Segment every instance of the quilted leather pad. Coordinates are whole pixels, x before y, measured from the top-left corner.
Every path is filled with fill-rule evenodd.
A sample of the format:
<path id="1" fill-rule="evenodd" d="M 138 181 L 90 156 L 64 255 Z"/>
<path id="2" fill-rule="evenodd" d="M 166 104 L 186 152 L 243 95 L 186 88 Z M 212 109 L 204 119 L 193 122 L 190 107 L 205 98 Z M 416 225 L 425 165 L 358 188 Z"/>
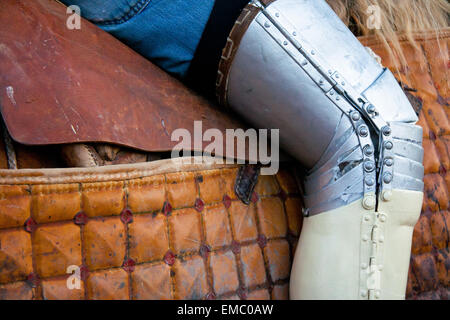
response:
<path id="1" fill-rule="evenodd" d="M 450 262 L 449 249 L 450 233 L 449 195 L 450 179 L 449 171 L 450 161 L 450 130 L 449 117 L 450 113 L 449 104 L 450 100 L 449 91 L 449 49 L 450 29 L 443 30 L 442 40 L 436 41 L 434 33 L 417 35 L 419 51 L 415 50 L 406 41 L 402 41 L 408 66 L 395 73 L 398 80 L 407 85 L 411 91 L 413 104 L 420 113 L 419 124 L 423 127 L 424 139 L 425 194 L 422 213 L 414 231 L 407 294 L 407 299 L 450 299 Z M 383 64 L 395 71 L 395 66 L 383 46 L 370 39 L 362 39 L 363 44 L 370 46 L 383 60 Z"/>
<path id="2" fill-rule="evenodd" d="M 120 170 L 116 170 L 106 181 L 92 182 L 95 172 L 76 178 L 66 177 L 65 183 L 33 183 L 33 177 L 28 183 L 0 186 L 0 299 L 272 299 L 287 299 L 290 268 L 301 225 L 301 205 L 299 191 L 292 174 L 282 169 L 276 176 L 260 176 L 248 206 L 235 197 L 234 186 L 239 167 L 144 175 L 135 179 L 122 179 Z M 72 265 L 80 267 L 81 289 L 68 289 L 67 282 L 68 277 L 67 268 Z"/>

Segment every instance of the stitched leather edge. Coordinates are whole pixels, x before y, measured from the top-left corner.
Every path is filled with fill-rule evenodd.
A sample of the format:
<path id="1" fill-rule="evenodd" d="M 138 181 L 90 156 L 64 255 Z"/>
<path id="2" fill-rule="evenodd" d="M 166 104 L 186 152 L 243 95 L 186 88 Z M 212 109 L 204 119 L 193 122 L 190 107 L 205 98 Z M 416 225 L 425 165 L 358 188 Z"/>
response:
<path id="1" fill-rule="evenodd" d="M 248 4 L 242 11 L 242 13 L 236 21 L 227 39 L 226 45 L 222 52 L 222 54 L 219 65 L 216 82 L 216 95 L 218 100 L 221 105 L 226 106 L 228 105 L 227 99 L 228 83 L 229 74 L 231 67 L 233 61 L 241 41 L 246 31 L 261 9 L 250 4 Z"/>
<path id="2" fill-rule="evenodd" d="M 203 157 L 187 157 L 183 158 L 167 159 L 143 163 L 119 165 L 113 165 L 101 167 L 89 168 L 40 169 L 22 169 L 16 170 L 0 169 L 0 184 L 6 185 L 29 184 L 58 184 L 75 183 L 96 182 L 126 180 L 139 178 L 161 174 L 181 172 L 187 172 L 238 167 L 238 164 L 222 164 L 213 158 L 209 158 L 202 163 Z"/>

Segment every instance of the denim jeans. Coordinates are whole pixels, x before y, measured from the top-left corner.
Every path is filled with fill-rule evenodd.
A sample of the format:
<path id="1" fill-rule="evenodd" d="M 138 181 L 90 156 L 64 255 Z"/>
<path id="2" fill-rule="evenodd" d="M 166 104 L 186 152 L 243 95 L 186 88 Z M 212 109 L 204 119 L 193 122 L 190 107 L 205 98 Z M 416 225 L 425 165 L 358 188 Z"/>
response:
<path id="1" fill-rule="evenodd" d="M 81 10 L 81 15 L 120 40 L 168 72 L 180 78 L 185 76 L 195 52 L 214 5 L 215 0 L 60 0 L 67 5 L 78 5 Z"/>

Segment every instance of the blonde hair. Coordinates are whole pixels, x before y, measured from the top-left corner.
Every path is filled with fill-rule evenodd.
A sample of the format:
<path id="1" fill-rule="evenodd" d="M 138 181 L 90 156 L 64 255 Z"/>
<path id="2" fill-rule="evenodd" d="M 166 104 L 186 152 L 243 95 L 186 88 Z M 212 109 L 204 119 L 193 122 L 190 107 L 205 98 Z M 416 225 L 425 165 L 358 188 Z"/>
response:
<path id="1" fill-rule="evenodd" d="M 421 49 L 414 40 L 414 33 L 424 31 L 433 30 L 438 38 L 440 30 L 449 27 L 449 23 L 450 5 L 448 0 L 326 0 L 336 13 L 357 36 L 362 36 L 373 35 L 382 41 L 391 56 L 399 67 L 406 66 L 406 60 L 402 51 L 399 39 L 400 34 L 407 38 L 411 45 L 417 49 Z M 375 12 L 378 25 L 374 27 L 373 20 L 374 16 L 371 17 Z"/>

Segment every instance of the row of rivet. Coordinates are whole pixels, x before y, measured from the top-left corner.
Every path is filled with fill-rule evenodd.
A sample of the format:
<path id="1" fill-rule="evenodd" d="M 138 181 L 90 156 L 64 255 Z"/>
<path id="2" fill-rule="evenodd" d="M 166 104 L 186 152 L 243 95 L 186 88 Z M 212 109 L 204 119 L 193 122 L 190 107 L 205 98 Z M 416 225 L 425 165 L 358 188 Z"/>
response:
<path id="1" fill-rule="evenodd" d="M 378 132 L 387 125 L 374 105 L 368 101 L 365 97 L 356 92 L 352 86 L 346 86 L 345 80 L 337 71 L 331 75 L 332 80 L 337 83 L 336 84 L 335 88 L 338 93 L 345 95 L 355 108 L 362 114 L 371 122 Z"/>
<path id="2" fill-rule="evenodd" d="M 333 88 L 329 81 L 325 81 L 326 77 L 323 76 L 323 72 L 316 67 L 320 63 L 311 58 L 311 55 L 315 55 L 315 51 L 312 49 L 307 49 L 295 39 L 297 32 L 292 31 L 287 35 L 284 24 L 281 28 L 281 22 L 276 20 L 282 20 L 287 23 L 280 14 L 276 17 L 278 12 L 272 15 L 264 10 L 262 14 L 257 16 L 256 19 L 257 23 L 264 28 L 264 29 L 289 55 L 295 61 L 300 65 L 306 74 L 321 88 L 323 92 L 328 92 Z"/>
<path id="3" fill-rule="evenodd" d="M 394 161 L 393 142 L 391 136 L 392 131 L 389 125 L 382 119 L 374 105 L 370 103 L 366 103 L 363 108 L 364 114 L 375 124 L 378 129 L 381 125 L 380 139 L 379 176 L 379 183 L 383 201 L 389 201 L 392 197 L 391 187 L 394 176 L 393 177 Z M 366 129 L 362 129 L 362 134 L 364 134 Z M 337 79 L 340 76 L 336 75 Z"/>
<path id="4" fill-rule="evenodd" d="M 368 210 L 373 210 L 376 205 L 375 190 L 376 192 L 376 176 L 375 169 L 376 169 L 374 149 L 370 134 L 369 128 L 362 118 L 361 114 L 353 108 L 351 104 L 337 92 L 332 89 L 326 94 L 330 99 L 334 103 L 345 113 L 350 116 L 354 127 L 358 135 L 361 146 L 364 146 L 364 194 L 363 205 Z M 329 69 L 328 73 L 334 81 L 344 87 L 346 86 L 346 81 L 338 74 Z M 371 119 L 379 115 L 372 104 L 368 103 L 365 113 L 369 114 Z M 308 60 L 313 59 L 310 57 L 306 57 L 300 64 L 304 67 L 308 65 Z M 272 24 L 268 20 L 263 24 L 266 29 L 270 28 Z M 325 79 L 320 79 L 318 83 L 319 86 L 323 86 L 325 82 Z M 285 47 L 289 45 L 288 41 L 283 40 L 281 44 Z M 311 49 L 310 54 L 315 57 L 316 54 L 315 49 Z M 277 18 L 280 18 L 280 14 L 276 11 L 273 15 Z M 298 49 L 302 48 L 302 45 L 298 43 L 294 40 Z M 306 69 L 304 70 L 314 79 L 313 75 Z M 294 36 L 297 34 L 293 31 L 289 33 Z"/>
<path id="5" fill-rule="evenodd" d="M 363 221 L 361 233 L 361 263 L 360 267 L 361 271 L 360 282 L 360 295 L 362 298 L 375 299 L 379 299 L 381 296 L 381 273 L 384 267 L 383 264 L 383 247 L 385 239 L 383 234 L 385 229 L 384 225 L 387 220 L 387 215 L 383 213 L 376 213 L 367 214 L 363 217 Z"/>
<path id="6" fill-rule="evenodd" d="M 392 131 L 389 125 L 384 126 L 380 135 L 380 143 L 381 147 L 379 165 L 380 166 L 379 181 L 381 189 L 382 201 L 390 201 L 392 197 L 392 184 L 394 176 L 394 144 L 391 137 Z"/>
<path id="7" fill-rule="evenodd" d="M 317 78 L 317 72 L 324 74 L 322 67 L 318 67 L 319 62 L 311 57 L 316 55 L 316 51 L 311 47 L 308 51 L 300 42 L 294 39 L 298 34 L 291 25 L 283 18 L 279 12 L 265 8 L 261 5 L 259 1 L 255 1 L 256 5 L 262 8 L 265 18 L 264 23 L 261 19 L 259 22 L 276 40 L 275 33 L 281 33 L 281 38 L 276 41 L 295 59 L 296 59 L 292 53 L 291 45 L 304 57 L 300 64 L 308 75 L 325 91 L 328 98 L 353 120 L 352 123 L 358 135 L 362 147 L 363 145 L 364 165 L 364 191 L 363 206 L 368 210 L 373 210 L 376 205 L 376 199 L 375 195 L 377 180 L 376 175 L 375 150 L 370 135 L 370 131 L 368 126 L 363 119 L 360 112 L 361 112 L 378 128 L 380 124 L 385 124 L 384 120 L 380 117 L 374 105 L 370 103 L 365 99 L 355 92 L 351 86 L 346 86 L 346 80 L 337 73 L 330 69 L 328 71 L 328 76 Z M 360 102 L 353 101 L 358 107 L 359 112 L 355 110 L 355 107 L 341 94 L 348 91 Z M 277 20 L 284 21 L 286 25 L 280 24 L 282 28 L 276 25 Z M 289 38 L 280 31 L 283 29 L 288 30 Z M 335 86 L 327 92 L 330 84 Z M 278 31 L 270 30 L 272 26 Z M 325 79 L 327 79 L 327 86 L 324 87 L 325 83 Z"/>
<path id="8" fill-rule="evenodd" d="M 392 197 L 391 186 L 393 181 L 394 155 L 393 151 L 394 145 L 391 136 L 392 131 L 390 127 L 381 117 L 375 106 L 369 102 L 366 102 L 361 111 L 374 124 L 377 129 L 381 127 L 379 131 L 380 138 L 380 142 L 379 171 L 378 169 L 379 179 L 378 179 L 383 201 L 389 201 Z M 363 126 L 358 129 L 359 136 L 365 136 L 369 130 L 367 126 Z M 372 166 L 375 167 L 375 164 L 369 163 L 365 169 L 372 170 Z M 333 76 L 335 80 L 341 79 L 340 75 L 336 73 Z M 357 118 L 362 116 L 358 113 Z M 372 180 L 367 182 L 372 183 Z"/>
<path id="9" fill-rule="evenodd" d="M 339 94 L 345 94 L 354 106 L 371 121 L 378 131 L 387 124 L 381 117 L 374 105 L 370 103 L 367 99 L 354 90 L 351 86 L 346 85 L 347 81 L 337 72 L 333 72 L 326 63 L 320 56 L 317 56 L 316 50 L 309 45 L 304 39 L 296 39 L 297 33 L 294 28 L 287 19 L 280 14 L 274 5 L 267 8 L 257 0 L 254 0 L 253 4 L 263 9 L 263 13 L 268 19 L 273 21 L 275 27 L 279 28 L 282 33 L 286 33 L 285 35 L 287 39 L 283 41 L 283 45 L 287 46 L 291 43 L 298 49 L 305 59 L 300 65 L 305 66 L 311 64 L 323 75 L 323 79 L 320 79 L 319 84 L 321 87 L 325 82 L 325 80 L 332 85 Z M 264 25 L 266 28 L 270 28 L 271 24 L 268 20 Z M 314 77 L 306 69 L 305 71 L 314 79 Z M 277 27 L 277 23 L 283 27 L 281 28 Z"/>
<path id="10" fill-rule="evenodd" d="M 333 90 L 331 90 L 327 95 L 334 104 L 349 117 L 358 136 L 359 142 L 363 152 L 363 165 L 364 173 L 363 180 L 364 188 L 363 207 L 368 210 L 373 210 L 376 205 L 376 199 L 375 195 L 376 191 L 376 174 L 375 151 L 368 126 L 360 113 L 356 110 L 344 99 L 340 99 L 340 95 Z"/>
<path id="11" fill-rule="evenodd" d="M 294 26 L 278 11 L 274 5 L 272 5 L 268 8 L 263 6 L 259 1 L 254 1 L 254 5 L 263 9 L 262 14 L 269 20 L 262 24 L 267 31 L 271 28 L 272 24 L 285 38 L 281 43 L 285 50 L 289 51 L 286 47 L 292 46 L 303 56 L 303 60 L 299 63 L 302 67 L 311 66 L 310 70 L 305 68 L 305 72 L 326 92 L 328 92 L 332 85 L 336 85 L 331 76 L 334 72 L 326 68 L 326 64 L 320 56 L 316 56 L 317 54 L 316 50 L 305 41 L 301 36 L 297 37 L 298 34 Z M 329 74 L 325 71 L 329 70 Z"/>
<path id="12" fill-rule="evenodd" d="M 376 199 L 375 195 L 376 187 L 376 174 L 375 151 L 370 135 L 369 129 L 367 125 L 359 112 L 355 110 L 351 112 L 349 116 L 356 131 L 358 135 L 363 154 L 364 186 L 364 197 L 362 201 L 363 207 L 368 210 L 373 210 L 376 205 Z"/>

